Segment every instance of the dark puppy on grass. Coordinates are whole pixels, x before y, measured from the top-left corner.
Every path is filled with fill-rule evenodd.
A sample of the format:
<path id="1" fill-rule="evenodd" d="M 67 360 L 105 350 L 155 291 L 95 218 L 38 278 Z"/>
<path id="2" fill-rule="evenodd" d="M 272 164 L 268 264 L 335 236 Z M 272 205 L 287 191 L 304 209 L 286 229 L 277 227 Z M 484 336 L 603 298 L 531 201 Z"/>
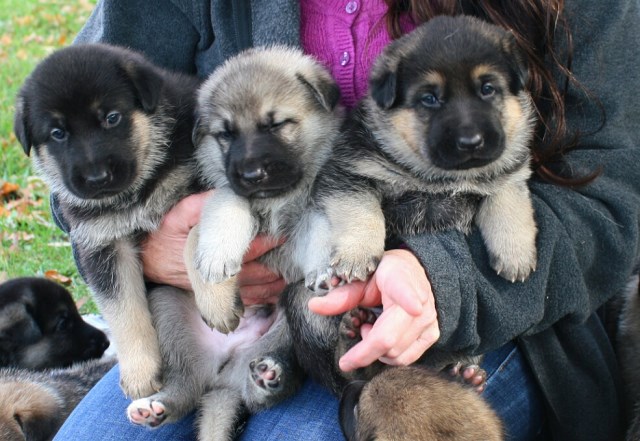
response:
<path id="1" fill-rule="evenodd" d="M 103 332 L 85 322 L 80 315 L 70 293 L 58 283 L 43 278 L 25 277 L 10 280 L 0 284 L 0 367 L 12 367 L 35 370 L 69 366 L 73 363 L 101 357 L 110 344 Z"/>

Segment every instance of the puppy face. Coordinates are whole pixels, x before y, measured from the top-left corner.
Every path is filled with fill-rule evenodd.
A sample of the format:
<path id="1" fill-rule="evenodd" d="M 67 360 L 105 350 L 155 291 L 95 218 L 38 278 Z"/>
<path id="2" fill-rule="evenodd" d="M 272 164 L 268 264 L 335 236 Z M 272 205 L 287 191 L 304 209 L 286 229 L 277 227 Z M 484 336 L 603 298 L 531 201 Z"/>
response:
<path id="1" fill-rule="evenodd" d="M 75 362 L 98 358 L 102 355 L 109 345 L 109 341 L 103 332 L 86 323 L 79 314 L 69 292 L 57 283 L 45 279 L 35 278 L 18 278 L 6 282 L 0 285 L 0 346 L 3 352 L 2 366 L 14 366 L 31 369 L 42 369 L 54 367 L 66 367 Z"/>
<path id="2" fill-rule="evenodd" d="M 149 147 L 155 137 L 152 116 L 156 108 L 162 80 L 146 62 L 134 54 L 100 45 L 80 45 L 66 48 L 56 52 L 39 64 L 24 84 L 17 99 L 14 129 L 18 138 L 27 154 L 34 153 L 34 163 L 46 178 L 53 191 L 81 200 L 101 200 L 138 186 L 152 168 L 153 164 L 161 159 L 160 154 Z"/>
<path id="3" fill-rule="evenodd" d="M 334 114 L 339 96 L 338 89 L 328 73 L 310 58 L 302 55 L 297 49 L 275 48 L 250 50 L 231 60 L 216 71 L 204 85 L 200 93 L 198 111 L 200 120 L 195 133 L 200 165 L 206 178 L 216 185 L 230 184 L 235 192 L 243 196 L 257 198 L 277 197 L 292 190 L 318 167 L 328 153 L 330 144 L 325 134 L 335 132 L 336 119 Z"/>
<path id="4" fill-rule="evenodd" d="M 510 34 L 499 28 L 469 17 L 437 17 L 396 42 L 386 49 L 375 65 L 371 78 L 370 106 L 380 128 L 380 134 L 393 155 L 423 174 L 444 176 L 473 175 L 491 170 L 507 168 L 527 154 L 533 119 L 530 98 L 524 88 L 527 72 Z"/>

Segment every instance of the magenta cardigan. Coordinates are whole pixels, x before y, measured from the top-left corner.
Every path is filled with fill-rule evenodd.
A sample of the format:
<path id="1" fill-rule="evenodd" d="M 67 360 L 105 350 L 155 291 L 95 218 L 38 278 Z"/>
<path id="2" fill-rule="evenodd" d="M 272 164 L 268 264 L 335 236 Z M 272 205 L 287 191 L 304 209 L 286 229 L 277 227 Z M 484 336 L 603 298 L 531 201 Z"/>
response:
<path id="1" fill-rule="evenodd" d="M 366 92 L 369 71 L 375 58 L 391 40 L 386 28 L 383 17 L 387 7 L 383 0 L 300 0 L 301 16 L 300 35 L 304 51 L 313 56 L 329 69 L 340 88 L 342 96 L 342 104 L 351 109 Z M 415 25 L 409 16 L 401 18 L 401 27 L 404 33 L 414 30 Z"/>

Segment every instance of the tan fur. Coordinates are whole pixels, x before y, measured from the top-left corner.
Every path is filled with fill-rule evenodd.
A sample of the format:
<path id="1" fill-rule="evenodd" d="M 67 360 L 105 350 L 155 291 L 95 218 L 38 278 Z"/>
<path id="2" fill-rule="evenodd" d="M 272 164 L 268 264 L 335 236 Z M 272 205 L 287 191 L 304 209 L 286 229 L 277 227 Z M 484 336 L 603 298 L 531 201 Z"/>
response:
<path id="1" fill-rule="evenodd" d="M 358 424 L 358 440 L 397 441 L 498 441 L 503 439 L 502 425 L 495 413 L 489 406 L 476 392 L 461 385 L 442 378 L 431 372 L 418 368 L 405 367 L 389 369 L 378 375 L 365 386 L 355 411 Z"/>
<path id="2" fill-rule="evenodd" d="M 27 441 L 19 424 L 17 418 L 25 425 L 37 420 L 46 421 L 59 426 L 63 421 L 58 415 L 59 409 L 64 403 L 55 390 L 47 387 L 43 384 L 20 381 L 0 382 L 0 438 L 4 441 Z"/>

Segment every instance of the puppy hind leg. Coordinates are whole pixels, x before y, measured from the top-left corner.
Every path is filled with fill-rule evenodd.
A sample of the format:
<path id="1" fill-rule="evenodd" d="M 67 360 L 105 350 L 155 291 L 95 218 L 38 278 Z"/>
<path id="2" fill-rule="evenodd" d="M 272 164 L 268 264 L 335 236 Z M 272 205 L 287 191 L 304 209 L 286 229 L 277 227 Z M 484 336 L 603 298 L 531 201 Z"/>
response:
<path id="1" fill-rule="evenodd" d="M 240 393 L 237 391 L 225 388 L 219 388 L 208 392 L 202 399 L 197 422 L 198 426 L 198 441 L 232 441 L 235 437 L 236 430 L 243 417 L 245 412 Z"/>

